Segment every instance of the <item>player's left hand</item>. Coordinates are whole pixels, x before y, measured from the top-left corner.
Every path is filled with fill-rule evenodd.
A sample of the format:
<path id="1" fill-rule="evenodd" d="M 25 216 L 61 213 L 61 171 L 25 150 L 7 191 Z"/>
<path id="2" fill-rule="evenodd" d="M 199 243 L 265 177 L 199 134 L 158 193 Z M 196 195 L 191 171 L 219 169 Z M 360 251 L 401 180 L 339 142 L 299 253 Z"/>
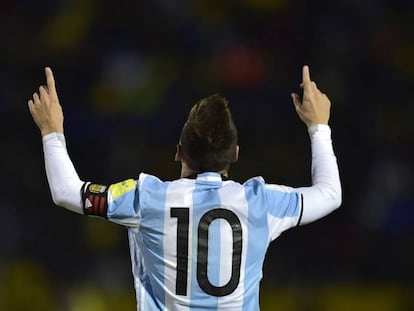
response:
<path id="1" fill-rule="evenodd" d="M 32 99 L 28 100 L 28 106 L 31 114 L 36 124 L 41 132 L 42 136 L 55 132 L 59 133 L 63 133 L 63 113 L 61 105 L 60 105 L 55 86 L 55 82 L 52 70 L 46 66 L 45 70 L 47 86 L 43 85 L 39 87 L 39 93 L 35 92 Z"/>
<path id="2" fill-rule="evenodd" d="M 313 125 L 320 124 L 328 124 L 330 113 L 331 103 L 329 99 L 326 94 L 322 93 L 318 88 L 315 82 L 311 80 L 310 75 L 310 71 L 308 66 L 303 66 L 302 73 L 302 82 L 300 86 L 303 90 L 303 99 L 298 94 L 294 93 L 291 94 L 296 111 L 303 122 L 309 127 Z"/>

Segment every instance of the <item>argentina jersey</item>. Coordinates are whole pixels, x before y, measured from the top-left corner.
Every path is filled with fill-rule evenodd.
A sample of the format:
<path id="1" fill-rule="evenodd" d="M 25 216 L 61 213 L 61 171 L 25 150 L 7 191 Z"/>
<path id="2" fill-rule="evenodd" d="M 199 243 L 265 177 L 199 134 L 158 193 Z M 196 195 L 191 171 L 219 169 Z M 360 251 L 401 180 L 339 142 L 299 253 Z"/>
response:
<path id="1" fill-rule="evenodd" d="M 86 183 L 83 193 L 84 214 L 99 215 L 128 228 L 128 233 L 138 310 L 198 311 L 207 310 L 237 310 L 244 311 L 259 310 L 259 283 L 262 277 L 263 262 L 268 245 L 284 231 L 298 224 L 302 213 L 302 205 L 299 193 L 283 191 L 283 189 L 272 185 L 267 185 L 261 177 L 253 178 L 242 184 L 229 180 L 217 173 L 203 173 L 196 176 L 165 182 L 152 175 L 141 174 L 138 180 L 127 180 L 107 187 Z"/>

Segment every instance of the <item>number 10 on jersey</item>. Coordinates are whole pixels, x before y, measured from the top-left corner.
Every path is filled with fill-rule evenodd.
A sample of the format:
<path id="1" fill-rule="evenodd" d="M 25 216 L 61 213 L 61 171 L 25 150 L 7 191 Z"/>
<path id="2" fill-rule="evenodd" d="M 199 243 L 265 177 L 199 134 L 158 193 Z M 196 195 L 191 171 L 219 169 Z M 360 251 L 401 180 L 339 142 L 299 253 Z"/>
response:
<path id="1" fill-rule="evenodd" d="M 242 245 L 242 228 L 240 220 L 235 213 L 226 209 L 218 208 L 207 211 L 201 218 L 197 227 L 197 280 L 200 287 L 203 291 L 210 295 L 218 297 L 229 295 L 236 289 L 239 283 L 240 276 Z M 208 248 L 209 228 L 211 223 L 218 219 L 222 219 L 228 222 L 232 230 L 232 244 L 233 248 L 232 257 L 231 276 L 228 282 L 222 286 L 213 285 L 209 280 L 207 271 L 208 263 Z M 187 294 L 187 286 L 188 266 L 189 260 L 188 256 L 189 242 L 189 208 L 177 208 L 170 208 L 170 216 L 177 219 L 177 257 L 176 294 L 186 296 Z"/>

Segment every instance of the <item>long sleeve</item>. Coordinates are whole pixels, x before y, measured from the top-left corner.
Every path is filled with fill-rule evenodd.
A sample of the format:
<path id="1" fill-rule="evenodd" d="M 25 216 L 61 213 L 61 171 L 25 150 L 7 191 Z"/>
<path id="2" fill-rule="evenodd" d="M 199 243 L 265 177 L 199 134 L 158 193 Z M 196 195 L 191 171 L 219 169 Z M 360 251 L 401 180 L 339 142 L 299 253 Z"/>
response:
<path id="1" fill-rule="evenodd" d="M 268 188 L 288 192 L 297 192 L 301 194 L 302 198 L 302 215 L 300 219 L 299 225 L 307 224 L 326 216 L 341 205 L 342 197 L 342 193 L 338 167 L 332 144 L 330 127 L 327 125 L 315 125 L 308 129 L 311 141 L 312 161 L 311 173 L 312 179 L 312 185 L 308 187 L 295 188 L 287 186 L 266 184 Z"/>
<path id="2" fill-rule="evenodd" d="M 46 173 L 52 197 L 54 203 L 67 209 L 77 213 L 83 214 L 83 210 L 81 202 L 81 189 L 84 183 L 79 177 L 67 152 L 64 135 L 57 133 L 52 133 L 42 137 Z"/>
<path id="3" fill-rule="evenodd" d="M 330 213 L 341 205 L 342 197 L 342 193 L 338 167 L 332 144 L 330 127 L 327 125 L 316 125 L 309 128 L 309 133 L 311 141 L 312 157 L 312 166 L 311 170 L 312 178 L 312 186 L 297 188 L 293 191 L 300 192 L 303 196 L 303 212 L 300 224 L 305 224 L 321 218 Z"/>

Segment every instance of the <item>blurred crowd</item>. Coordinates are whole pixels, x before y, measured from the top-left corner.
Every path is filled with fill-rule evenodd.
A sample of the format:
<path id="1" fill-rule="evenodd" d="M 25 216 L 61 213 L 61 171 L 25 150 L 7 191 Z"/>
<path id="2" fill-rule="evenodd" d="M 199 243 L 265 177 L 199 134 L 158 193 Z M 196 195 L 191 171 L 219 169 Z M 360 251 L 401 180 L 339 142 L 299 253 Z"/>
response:
<path id="1" fill-rule="evenodd" d="M 44 171 L 40 136 L 28 112 L 27 101 L 44 81 L 44 66 L 51 66 L 54 71 L 60 100 L 64 110 L 67 147 L 81 179 L 108 184 L 137 176 L 142 170 L 166 180 L 178 177 L 180 168 L 173 158 L 180 131 L 190 107 L 198 100 L 213 93 L 219 93 L 228 99 L 239 131 L 240 161 L 231 168 L 230 176 L 241 182 L 260 174 L 267 182 L 299 186 L 310 184 L 310 146 L 305 127 L 296 115 L 290 97 L 290 92 L 300 92 L 301 65 L 310 64 L 312 78 L 332 101 L 331 128 L 343 185 L 343 206 L 332 215 L 314 224 L 290 230 L 271 245 L 264 267 L 264 310 L 369 310 L 363 307 L 375 303 L 375 310 L 409 310 L 413 308 L 414 214 L 414 104 L 414 2 L 401 0 L 337 0 L 333 1 L 281 0 L 160 0 L 148 1 L 46 0 L 41 2 L 22 0 L 0 0 L 0 112 L 1 116 L 0 189 L 0 310 L 49 310 L 78 311 L 133 310 L 135 301 L 126 232 L 124 228 L 98 220 L 76 215 L 54 206 L 51 200 Z"/>

